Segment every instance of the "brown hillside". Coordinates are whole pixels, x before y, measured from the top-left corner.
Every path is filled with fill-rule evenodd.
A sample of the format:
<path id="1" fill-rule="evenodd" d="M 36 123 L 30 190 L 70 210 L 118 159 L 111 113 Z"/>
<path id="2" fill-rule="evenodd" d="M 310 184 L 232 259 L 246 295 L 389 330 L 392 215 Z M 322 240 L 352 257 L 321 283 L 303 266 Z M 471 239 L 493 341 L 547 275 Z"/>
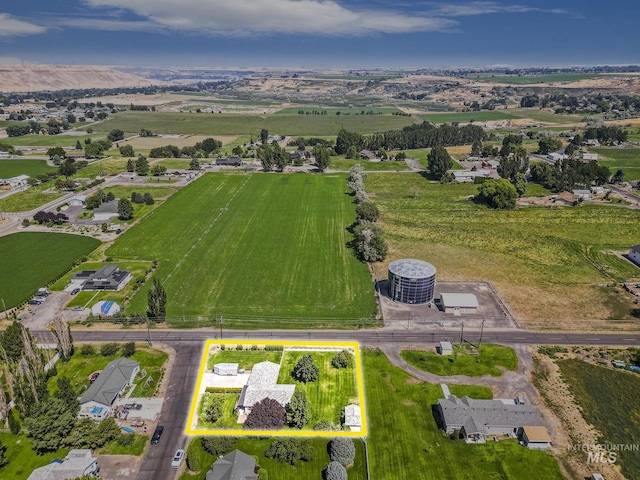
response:
<path id="1" fill-rule="evenodd" d="M 0 92 L 19 92 L 72 89 L 97 88 L 140 87 L 163 83 L 158 81 L 151 81 L 135 75 L 122 72 L 107 67 L 74 65 L 0 65 Z"/>

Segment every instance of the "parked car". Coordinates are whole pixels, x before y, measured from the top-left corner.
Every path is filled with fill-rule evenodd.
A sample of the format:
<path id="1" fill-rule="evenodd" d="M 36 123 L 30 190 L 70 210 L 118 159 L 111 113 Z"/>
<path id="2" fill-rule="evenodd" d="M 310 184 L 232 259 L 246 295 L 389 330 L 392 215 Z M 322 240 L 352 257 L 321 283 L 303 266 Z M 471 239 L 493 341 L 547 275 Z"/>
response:
<path id="1" fill-rule="evenodd" d="M 142 405 L 138 403 L 130 403 L 124 405 L 124 408 L 131 410 L 140 410 L 142 407 Z"/>
<path id="2" fill-rule="evenodd" d="M 90 377 L 90 384 L 92 384 L 96 381 L 100 374 L 100 372 L 94 372 Z"/>
<path id="3" fill-rule="evenodd" d="M 164 428 L 165 427 L 158 425 L 160 426 L 157 426 L 152 436 L 151 440 L 151 444 L 157 444 L 163 432 Z"/>
<path id="4" fill-rule="evenodd" d="M 30 299 L 28 302 L 29 305 L 40 305 L 42 302 L 43 301 L 38 298 L 32 298 L 34 299 Z"/>
<path id="5" fill-rule="evenodd" d="M 175 454 L 173 458 L 171 466 L 176 469 L 180 467 L 185 455 L 185 450 L 181 449 L 178 449 Z"/>
<path id="6" fill-rule="evenodd" d="M 70 291 L 70 295 L 75 295 L 80 292 L 80 288 L 74 288 L 74 289 Z"/>

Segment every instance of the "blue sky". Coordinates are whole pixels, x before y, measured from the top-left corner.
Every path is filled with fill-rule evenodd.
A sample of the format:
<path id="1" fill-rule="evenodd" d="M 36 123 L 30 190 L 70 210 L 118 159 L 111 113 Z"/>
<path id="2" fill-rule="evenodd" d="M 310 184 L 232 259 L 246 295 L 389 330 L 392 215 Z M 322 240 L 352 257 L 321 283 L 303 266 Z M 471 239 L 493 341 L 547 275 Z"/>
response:
<path id="1" fill-rule="evenodd" d="M 0 63 L 37 63 L 227 67 L 338 67 L 342 68 L 401 67 L 490 66 L 640 64 L 640 36 L 637 25 L 640 17 L 640 0 L 547 0 L 448 2 L 401 0 L 145 0 L 31 0 L 22 2 L 6 0 L 0 4 Z"/>

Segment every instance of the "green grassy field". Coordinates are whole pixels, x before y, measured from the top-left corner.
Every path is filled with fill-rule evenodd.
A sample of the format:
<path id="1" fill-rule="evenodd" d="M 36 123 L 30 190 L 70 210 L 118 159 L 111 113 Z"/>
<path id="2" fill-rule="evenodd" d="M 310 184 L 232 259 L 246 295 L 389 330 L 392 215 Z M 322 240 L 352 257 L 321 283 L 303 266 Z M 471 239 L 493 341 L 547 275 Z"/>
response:
<path id="1" fill-rule="evenodd" d="M 640 179 L 640 148 L 604 148 L 589 148 L 589 150 L 603 157 L 599 163 L 608 167 L 613 175 L 619 168 L 625 172 L 625 181 Z"/>
<path id="2" fill-rule="evenodd" d="M 26 190 L 18 192 L 4 198 L 0 199 L 0 211 L 9 212 L 19 212 L 32 210 L 51 201 L 55 200 L 64 194 L 54 188 L 55 181 L 51 180 L 31 187 Z"/>
<path id="3" fill-rule="evenodd" d="M 11 308 L 26 300 L 36 292 L 38 288 L 46 286 L 70 269 L 75 261 L 88 254 L 101 244 L 98 240 L 77 235 L 71 235 L 56 233 L 26 232 L 0 237 L 0 262 L 2 269 L 7 274 L 0 275 L 0 291 L 7 308 Z M 35 251 L 38 257 L 47 261 L 34 261 Z"/>
<path id="4" fill-rule="evenodd" d="M 124 447 L 118 444 L 117 440 L 113 440 L 95 452 L 101 455 L 133 455 L 137 456 L 142 454 L 149 439 L 149 435 L 140 435 L 136 434 L 133 445 Z"/>
<path id="5" fill-rule="evenodd" d="M 408 158 L 412 158 L 417 160 L 424 169 L 427 169 L 428 165 L 428 160 L 427 158 L 431 150 L 430 148 L 424 148 L 420 149 L 412 149 L 404 150 Z M 447 147 L 447 151 L 454 160 L 452 170 L 460 170 L 464 168 L 456 161 L 455 157 L 459 155 L 452 153 L 462 148 L 460 147 Z M 467 155 L 463 155 L 461 159 L 466 158 Z"/>
<path id="6" fill-rule="evenodd" d="M 221 430 L 234 429 L 243 429 L 243 425 L 238 423 L 238 416 L 234 409 L 240 396 L 240 393 L 205 393 L 199 406 L 198 411 L 198 428 Z M 222 413 L 222 417 L 214 422 L 210 422 L 203 420 L 202 414 L 210 405 L 214 398 L 223 398 Z"/>
<path id="7" fill-rule="evenodd" d="M 52 395 L 57 388 L 57 379 L 66 376 L 71 382 L 80 397 L 89 386 L 89 377 L 94 372 L 103 370 L 108 363 L 120 357 L 120 352 L 112 356 L 105 357 L 99 354 L 100 345 L 95 345 L 96 353 L 92 355 L 82 355 L 77 348 L 75 353 L 69 362 L 56 364 L 57 375 L 48 379 L 47 388 Z M 135 378 L 136 387 L 131 396 L 136 397 L 151 397 L 155 391 L 157 384 L 161 377 L 161 370 L 168 358 L 168 354 L 159 350 L 151 349 L 137 345 L 136 352 L 129 358 L 140 363 L 141 371 L 145 370 L 154 379 L 145 387 L 146 376 L 143 380 L 139 375 Z"/>
<path id="8" fill-rule="evenodd" d="M 340 112 L 341 115 L 381 115 L 379 114 L 387 115 L 402 112 L 398 109 L 393 107 L 373 107 L 365 108 L 331 107 L 309 106 L 301 106 L 297 107 L 285 107 L 275 112 L 276 115 L 293 115 L 304 116 L 298 112 L 302 111 L 306 113 L 303 115 L 313 115 L 313 111 L 320 112 L 326 112 L 326 115 L 336 115 L 336 112 Z"/>
<path id="9" fill-rule="evenodd" d="M 541 122 L 561 124 L 574 123 L 582 122 L 581 121 L 584 116 L 564 114 L 556 114 L 551 111 L 534 108 L 518 108 L 514 109 L 509 109 L 509 113 L 517 117 L 535 120 Z"/>
<path id="10" fill-rule="evenodd" d="M 86 167 L 78 171 L 74 177 L 79 178 L 92 178 L 98 175 L 112 175 L 126 171 L 127 159 L 125 158 L 107 158 L 103 160 L 94 161 Z"/>
<path id="11" fill-rule="evenodd" d="M 419 174 L 369 174 L 365 185 L 381 212 L 379 224 L 386 233 L 390 248 L 389 260 L 408 257 L 422 258 L 437 266 L 439 278 L 450 280 L 491 279 L 509 304 L 526 324 L 544 327 L 552 325 L 561 328 L 598 325 L 602 328 L 611 328 L 612 324 L 598 320 L 629 318 L 632 310 L 631 298 L 621 290 L 595 285 L 619 280 L 630 272 L 626 269 L 619 270 L 607 260 L 606 269 L 615 268 L 611 274 L 605 274 L 594 252 L 611 251 L 628 251 L 629 245 L 635 244 L 640 233 L 640 211 L 613 207 L 587 206 L 574 208 L 527 207 L 509 211 L 489 210 L 465 199 L 477 193 L 477 186 L 460 184 L 444 185 L 428 182 Z M 386 277 L 385 264 L 376 267 L 379 277 Z"/>
<path id="12" fill-rule="evenodd" d="M 563 83 L 576 82 L 585 79 L 597 77 L 601 75 L 594 73 L 556 73 L 558 74 L 534 75 L 469 75 L 467 78 L 483 82 L 498 83 L 521 85 L 525 85 L 547 83 Z"/>
<path id="13" fill-rule="evenodd" d="M 568 385 L 576 401 L 585 420 L 601 433 L 597 443 L 606 444 L 640 444 L 640 428 L 638 399 L 640 395 L 640 375 L 598 366 L 577 359 L 557 360 L 563 379 Z M 625 478 L 640 478 L 640 452 L 636 451 L 627 452 L 620 451 L 616 462 L 620 467 Z M 584 453 L 585 461 L 588 454 Z"/>
<path id="14" fill-rule="evenodd" d="M 336 135 L 341 128 L 362 133 L 371 133 L 401 128 L 416 122 L 410 117 L 387 115 L 254 115 L 230 114 L 200 114 L 126 111 L 117 114 L 93 128 L 106 132 L 116 128 L 128 132 L 139 132 L 140 128 L 145 128 L 158 133 L 186 134 L 237 135 L 254 135 L 257 139 L 261 129 L 266 128 L 271 133 L 283 135 L 305 135 L 309 136 L 326 135 Z"/>
<path id="15" fill-rule="evenodd" d="M 402 370 L 392 366 L 380 351 L 364 350 L 363 355 L 369 428 L 368 442 L 371 477 L 380 480 L 415 479 L 427 480 L 454 479 L 519 479 L 540 480 L 563 479 L 553 455 L 523 448 L 515 441 L 488 442 L 482 445 L 467 445 L 464 441 L 448 439 L 438 428 L 432 412 L 432 407 L 443 394 L 440 386 L 418 381 Z"/>
<path id="16" fill-rule="evenodd" d="M 258 464 L 267 472 L 270 479 L 285 480 L 318 480 L 322 479 L 322 472 L 330 461 L 328 453 L 328 439 L 318 438 L 310 438 L 315 452 L 315 459 L 310 462 L 299 462 L 295 465 L 277 462 L 277 460 L 264 457 L 264 453 L 275 440 L 274 438 L 240 438 L 231 450 L 238 449 L 256 458 Z M 353 465 L 347 468 L 349 480 L 367 480 L 364 447 L 363 442 L 357 439 L 353 439 L 356 449 L 356 457 Z M 200 449 L 203 460 L 203 468 L 198 472 L 194 474 L 186 472 L 179 476 L 180 480 L 204 480 L 207 473 L 217 458 L 204 452 Z M 193 441 L 200 442 L 197 436 Z"/>
<path id="17" fill-rule="evenodd" d="M 54 167 L 49 167 L 45 160 L 2 159 L 0 162 L 0 178 L 5 178 L 3 179 L 14 177 L 20 175 L 28 175 L 31 177 L 35 177 L 56 170 Z"/>
<path id="18" fill-rule="evenodd" d="M 2 143 L 9 145 L 16 146 L 50 147 L 60 146 L 65 147 L 70 147 L 75 146 L 78 139 L 83 147 L 85 138 L 90 138 L 93 140 L 101 140 L 106 139 L 106 134 L 86 134 L 84 135 L 27 135 L 2 139 Z"/>
<path id="19" fill-rule="evenodd" d="M 23 434 L 15 435 L 8 433 L 0 433 L 0 441 L 7 449 L 5 454 L 8 462 L 5 466 L 0 467 L 0 478 L 10 480 L 26 480 L 31 474 L 34 469 L 44 466 L 50 463 L 55 459 L 61 459 L 65 457 L 70 449 L 66 448 L 56 451 L 43 455 L 37 455 L 32 448 L 31 440 Z"/>
<path id="20" fill-rule="evenodd" d="M 124 233 L 106 252 L 116 260 L 156 260 L 160 263 L 156 274 L 163 282 L 168 295 L 167 312 L 171 324 L 189 326 L 204 324 L 187 320 L 223 314 L 227 326 L 230 318 L 253 319 L 269 318 L 269 325 L 300 325 L 301 319 L 324 319 L 318 323 L 345 324 L 351 319 L 368 319 L 376 311 L 371 280 L 367 267 L 356 259 L 346 245 L 352 237 L 346 229 L 355 219 L 354 203 L 346 193 L 345 177 L 341 175 L 264 175 L 208 174 L 178 192 L 136 226 Z M 142 288 L 132 300 L 129 311 L 145 312 L 148 289 Z M 277 323 L 277 317 L 287 317 L 283 323 Z M 256 326 L 265 325 L 261 320 Z"/>
<path id="21" fill-rule="evenodd" d="M 382 170 L 392 171 L 409 170 L 409 168 L 404 161 L 400 162 L 394 161 L 374 162 L 353 160 L 344 158 L 343 155 L 339 157 L 331 157 L 330 169 L 333 170 L 343 171 L 347 172 L 350 168 L 356 164 L 360 164 L 365 171 L 384 171 Z"/>
<path id="22" fill-rule="evenodd" d="M 225 350 L 223 351 L 219 351 L 207 359 L 207 367 L 209 370 L 213 370 L 214 365 L 218 363 L 238 363 L 240 368 L 247 370 L 251 369 L 255 363 L 266 361 L 268 361 L 279 364 L 283 352 L 260 350 L 255 351 L 247 350 Z"/>
<path id="23" fill-rule="evenodd" d="M 505 120 L 519 118 L 502 110 L 497 110 L 495 111 L 463 112 L 450 112 L 444 113 L 424 114 L 418 115 L 423 119 L 430 122 L 437 123 L 466 122 L 479 122 L 497 120 Z"/>
<path id="24" fill-rule="evenodd" d="M 305 391 L 311 410 L 311 418 L 307 427 L 310 428 L 321 420 L 327 420 L 336 425 L 340 424 L 341 413 L 344 408 L 358 398 L 356 383 L 356 377 L 354 368 L 335 369 L 331 365 L 331 359 L 335 356 L 336 352 L 300 352 L 286 351 L 282 363 L 278 383 L 296 383 L 296 388 Z M 319 368 L 319 376 L 316 382 L 305 383 L 297 382 L 290 376 L 297 362 L 301 357 L 310 354 Z"/>
<path id="25" fill-rule="evenodd" d="M 442 376 L 458 375 L 475 376 L 489 375 L 494 376 L 501 376 L 503 371 L 500 367 L 509 370 L 515 370 L 519 362 L 513 349 L 499 345 L 483 344 L 479 352 L 466 348 L 454 345 L 454 355 L 443 356 L 430 351 L 408 350 L 403 350 L 400 355 L 410 364 L 419 369 Z"/>

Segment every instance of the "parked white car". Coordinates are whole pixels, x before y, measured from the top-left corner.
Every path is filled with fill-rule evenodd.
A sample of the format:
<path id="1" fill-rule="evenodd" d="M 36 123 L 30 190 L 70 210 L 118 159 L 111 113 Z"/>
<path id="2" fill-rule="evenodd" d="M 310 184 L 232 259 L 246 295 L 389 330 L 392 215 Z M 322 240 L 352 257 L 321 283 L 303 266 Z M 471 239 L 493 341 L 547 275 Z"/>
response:
<path id="1" fill-rule="evenodd" d="M 171 466 L 175 469 L 179 468 L 181 465 L 185 455 L 185 450 L 181 449 L 178 449 L 175 454 L 173 458 Z"/>

